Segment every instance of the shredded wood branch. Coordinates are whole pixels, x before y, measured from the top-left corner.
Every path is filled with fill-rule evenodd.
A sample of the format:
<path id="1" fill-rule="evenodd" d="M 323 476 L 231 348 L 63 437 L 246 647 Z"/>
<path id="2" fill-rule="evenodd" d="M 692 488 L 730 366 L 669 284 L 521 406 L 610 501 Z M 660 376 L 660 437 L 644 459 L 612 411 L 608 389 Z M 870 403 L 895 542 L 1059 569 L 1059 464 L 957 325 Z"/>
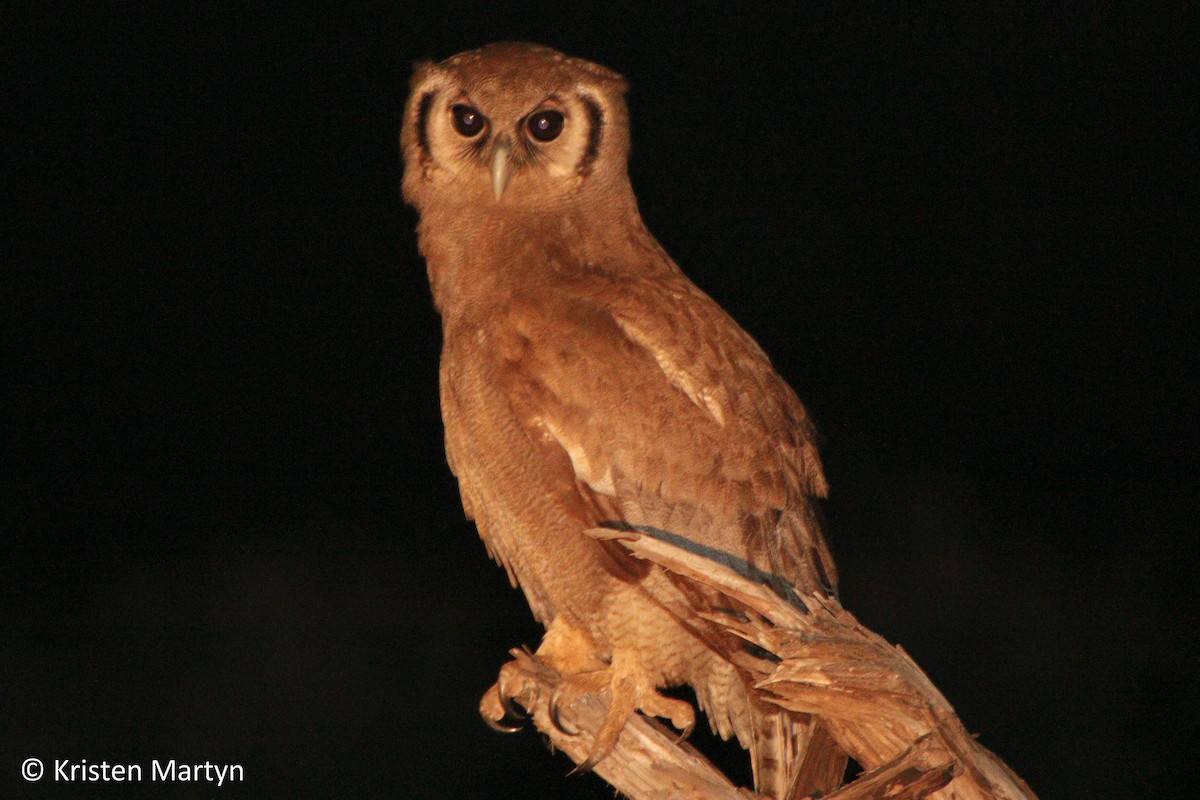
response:
<path id="1" fill-rule="evenodd" d="M 625 727 L 612 753 L 595 766 L 594 771 L 623 794 L 635 800 L 677 798 L 681 800 L 744 800 L 755 795 L 738 789 L 696 750 L 656 721 L 636 714 Z M 503 666 L 499 684 L 504 685 L 511 698 L 525 710 L 536 726 L 549 740 L 553 748 L 564 751 L 577 765 L 587 759 L 609 703 L 607 693 L 585 696 L 575 703 L 556 708 L 553 701 L 562 676 L 531 653 L 518 649 L 511 652 L 515 659 Z"/>
<path id="2" fill-rule="evenodd" d="M 864 627 L 834 599 L 819 595 L 802 597 L 807 611 L 786 602 L 768 588 L 704 557 L 635 531 L 592 531 L 596 537 L 620 541 L 634 556 L 655 562 L 682 579 L 720 591 L 736 605 L 730 613 L 694 616 L 692 622 L 741 669 L 748 686 L 766 700 L 787 709 L 816 716 L 840 748 L 861 765 L 864 771 L 825 800 L 911 799 L 964 800 L 1037 800 L 1027 784 L 969 734 L 948 702 L 905 652 Z M 635 800 L 752 798 L 755 793 L 735 786 L 699 753 L 655 721 L 636 715 L 622 733 L 615 749 L 594 770 L 620 792 Z M 515 649 L 514 660 L 503 667 L 500 683 L 553 745 L 578 763 L 586 759 L 609 702 L 605 694 L 588 696 L 563 709 L 551 703 L 561 677 L 533 654 Z M 749 657 L 739 641 L 749 642 L 774 657 Z"/>

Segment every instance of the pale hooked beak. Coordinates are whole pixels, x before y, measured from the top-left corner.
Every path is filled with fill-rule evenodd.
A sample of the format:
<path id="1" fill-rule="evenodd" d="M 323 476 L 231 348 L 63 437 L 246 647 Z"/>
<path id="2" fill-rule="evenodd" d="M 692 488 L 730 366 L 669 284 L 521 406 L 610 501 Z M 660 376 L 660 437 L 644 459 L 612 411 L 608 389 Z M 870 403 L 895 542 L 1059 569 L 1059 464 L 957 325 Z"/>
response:
<path id="1" fill-rule="evenodd" d="M 510 159 L 513 148 L 510 138 L 506 135 L 501 135 L 495 143 L 492 156 L 491 169 L 492 185 L 495 197 L 498 201 L 504 191 L 511 176 L 510 167 Z"/>

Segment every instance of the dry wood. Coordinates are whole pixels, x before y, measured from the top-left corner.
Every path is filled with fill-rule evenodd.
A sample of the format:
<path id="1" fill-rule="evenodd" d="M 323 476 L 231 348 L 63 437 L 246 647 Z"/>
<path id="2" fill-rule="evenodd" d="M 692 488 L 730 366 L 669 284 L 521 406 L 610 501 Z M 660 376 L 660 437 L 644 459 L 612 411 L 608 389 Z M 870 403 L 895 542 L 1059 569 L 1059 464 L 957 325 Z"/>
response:
<path id="1" fill-rule="evenodd" d="M 623 731 L 613 752 L 594 767 L 594 771 L 622 793 L 636 800 L 665 800 L 669 798 L 700 800 L 743 800 L 754 795 L 738 789 L 696 750 L 657 722 L 639 714 L 633 716 Z M 570 705 L 556 709 L 552 702 L 562 677 L 534 655 L 524 650 L 512 650 L 514 660 L 504 665 L 499 683 L 514 701 L 527 711 L 537 728 L 548 737 L 553 747 L 563 751 L 578 764 L 587 758 L 591 750 L 594 734 L 600 729 L 609 701 L 606 691 L 599 696 L 589 695 Z M 486 720 L 491 697 L 485 696 L 482 710 Z"/>
<path id="2" fill-rule="evenodd" d="M 727 653 L 762 697 L 785 708 L 818 716 L 836 744 L 865 769 L 856 779 L 826 797 L 830 800 L 865 800 L 869 798 L 942 798 L 960 800 L 1037 800 L 1026 784 L 968 733 L 947 701 L 908 655 L 863 626 L 835 600 L 819 595 L 803 598 L 807 612 L 785 602 L 766 587 L 704 557 L 635 531 L 596 531 L 598 538 L 617 539 L 636 557 L 651 560 L 687 580 L 719 590 L 738 604 L 737 613 L 708 615 L 697 623 L 710 626 L 709 640 L 729 643 L 731 634 L 773 654 L 779 661 L 745 656 L 741 648 L 727 647 Z M 633 800 L 677 798 L 748 798 L 756 795 L 734 785 L 694 749 L 655 722 L 635 714 L 612 754 L 595 766 L 596 773 Z M 604 695 L 586 697 L 565 708 L 555 708 L 552 701 L 560 676 L 529 652 L 513 651 L 515 660 L 504 666 L 499 684 L 528 711 L 538 729 L 577 763 L 585 760 L 609 699 Z M 496 708 L 494 694 L 483 705 Z"/>

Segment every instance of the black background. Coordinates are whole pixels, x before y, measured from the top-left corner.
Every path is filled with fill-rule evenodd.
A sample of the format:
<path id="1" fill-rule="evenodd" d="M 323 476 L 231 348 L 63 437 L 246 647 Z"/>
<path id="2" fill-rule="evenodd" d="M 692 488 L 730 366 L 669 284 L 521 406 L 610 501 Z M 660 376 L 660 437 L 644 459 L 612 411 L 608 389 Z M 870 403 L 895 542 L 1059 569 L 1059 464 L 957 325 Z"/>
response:
<path id="1" fill-rule="evenodd" d="M 149 763 L 150 758 L 242 763 L 245 785 L 176 787 L 168 794 L 198 797 L 612 797 L 596 777 L 564 778 L 570 763 L 527 732 L 506 738 L 483 727 L 475 707 L 511 646 L 537 643 L 539 629 L 465 521 L 442 452 L 436 390 L 439 330 L 414 238 L 415 214 L 401 205 L 396 141 L 411 63 L 503 39 L 534 39 L 611 66 L 631 79 L 632 174 L 646 222 L 686 271 L 758 338 L 819 421 L 834 495 L 827 509 L 847 607 L 917 659 L 973 729 L 1045 798 L 1175 795 L 1197 782 L 1194 591 L 1195 336 L 1184 324 L 1197 305 L 1196 78 L 1183 54 L 1195 41 L 1180 3 L 1121 11 L 848 6 L 821 11 L 757 4 L 639 4 L 590 9 L 563 3 L 508 13 L 450 6 L 228 4 L 203 10 L 42 11 L 7 29 L 4 55 L 3 450 L 0 795 L 160 797 L 163 787 L 26 784 L 17 775 L 26 756 Z"/>

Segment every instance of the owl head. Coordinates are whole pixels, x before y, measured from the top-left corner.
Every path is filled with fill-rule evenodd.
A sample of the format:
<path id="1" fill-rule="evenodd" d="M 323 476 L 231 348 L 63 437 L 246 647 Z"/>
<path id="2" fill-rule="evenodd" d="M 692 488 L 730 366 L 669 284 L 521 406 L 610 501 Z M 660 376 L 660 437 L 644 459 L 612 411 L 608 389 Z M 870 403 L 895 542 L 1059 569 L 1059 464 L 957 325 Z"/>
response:
<path id="1" fill-rule="evenodd" d="M 402 127 L 401 142 L 405 166 L 403 189 L 405 199 L 423 213 L 432 202 L 477 207 L 480 203 L 496 208 L 553 208 L 592 193 L 628 192 L 627 164 L 629 145 L 627 109 L 623 97 L 627 84 L 620 75 L 604 67 L 537 45 L 525 43 L 496 43 L 437 62 L 417 63 Z"/>

